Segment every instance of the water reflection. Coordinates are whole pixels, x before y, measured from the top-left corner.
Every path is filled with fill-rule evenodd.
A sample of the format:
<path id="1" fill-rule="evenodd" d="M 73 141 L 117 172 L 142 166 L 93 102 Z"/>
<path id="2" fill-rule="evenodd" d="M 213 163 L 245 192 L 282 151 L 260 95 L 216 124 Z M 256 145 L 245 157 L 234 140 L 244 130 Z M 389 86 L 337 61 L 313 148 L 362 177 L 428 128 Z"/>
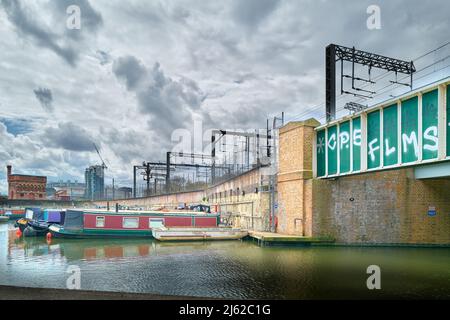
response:
<path id="1" fill-rule="evenodd" d="M 138 292 L 209 297 L 244 298 L 412 298 L 418 297 L 435 298 L 450 298 L 450 249 L 402 248 L 363 248 L 321 247 L 301 248 L 269 247 L 261 248 L 250 242 L 232 241 L 214 242 L 161 243 L 146 239 L 116 239 L 100 240 L 54 239 L 48 244 L 44 238 L 17 238 L 13 225 L 0 225 L 0 284 L 43 287 L 64 288 L 68 276 L 66 272 L 69 265 L 76 265 L 81 268 L 81 289 Z M 366 267 L 372 264 L 380 265 L 382 272 L 382 291 L 369 291 L 366 286 Z"/>

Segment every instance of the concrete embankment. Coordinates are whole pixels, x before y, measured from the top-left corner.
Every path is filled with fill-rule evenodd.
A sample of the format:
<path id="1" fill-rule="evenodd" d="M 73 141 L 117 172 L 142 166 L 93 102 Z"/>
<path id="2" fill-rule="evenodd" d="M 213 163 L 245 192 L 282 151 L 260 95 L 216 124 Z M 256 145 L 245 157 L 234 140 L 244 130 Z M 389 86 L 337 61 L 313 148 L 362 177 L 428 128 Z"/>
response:
<path id="1" fill-rule="evenodd" d="M 76 290 L 45 288 L 20 287 L 12 286 L 6 286 L 0 285 L 0 300 L 184 300 L 207 299 L 211 298 L 192 297 L 186 296 L 174 296 L 144 293 L 128 293 L 120 292 L 98 291 Z"/>

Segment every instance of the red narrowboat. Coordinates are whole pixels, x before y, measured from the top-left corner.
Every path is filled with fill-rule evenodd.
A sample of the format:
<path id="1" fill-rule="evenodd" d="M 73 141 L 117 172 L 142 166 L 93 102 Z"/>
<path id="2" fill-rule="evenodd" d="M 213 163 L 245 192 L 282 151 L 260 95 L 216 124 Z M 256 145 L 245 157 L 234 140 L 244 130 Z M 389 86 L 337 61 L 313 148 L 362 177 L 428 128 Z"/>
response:
<path id="1" fill-rule="evenodd" d="M 0 209 L 0 215 L 3 215 L 8 216 L 10 220 L 17 220 L 25 217 L 25 209 Z"/>
<path id="2" fill-rule="evenodd" d="M 56 224 L 49 227 L 49 230 L 53 237 L 77 238 L 95 238 L 118 237 L 153 237 L 152 232 L 152 228 L 171 227 L 185 227 L 206 228 L 217 227 L 220 222 L 220 214 L 203 213 L 199 212 L 173 212 L 141 211 L 137 212 L 123 211 L 114 212 L 97 210 L 71 210 L 67 209 L 64 220 L 60 225 Z"/>

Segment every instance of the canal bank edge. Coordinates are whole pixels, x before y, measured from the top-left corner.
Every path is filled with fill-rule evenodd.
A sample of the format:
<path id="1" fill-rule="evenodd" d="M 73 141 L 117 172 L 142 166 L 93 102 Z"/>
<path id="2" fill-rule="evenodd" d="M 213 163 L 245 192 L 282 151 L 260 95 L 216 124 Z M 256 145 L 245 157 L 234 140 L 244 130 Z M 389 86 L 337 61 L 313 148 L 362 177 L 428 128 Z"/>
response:
<path id="1" fill-rule="evenodd" d="M 50 288 L 24 287 L 0 285 L 0 300 L 219 300 L 214 298 L 186 296 L 180 296 L 164 295 L 148 293 L 134 293 L 124 292 L 102 291 L 80 290 L 75 290 Z"/>

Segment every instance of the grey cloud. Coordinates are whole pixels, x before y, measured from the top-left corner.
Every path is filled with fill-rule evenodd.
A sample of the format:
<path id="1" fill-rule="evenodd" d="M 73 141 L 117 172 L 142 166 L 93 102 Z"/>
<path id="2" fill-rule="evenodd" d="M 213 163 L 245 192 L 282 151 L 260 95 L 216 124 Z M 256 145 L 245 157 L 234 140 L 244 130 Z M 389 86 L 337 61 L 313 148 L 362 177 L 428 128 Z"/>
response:
<path id="1" fill-rule="evenodd" d="M 43 109 L 49 112 L 53 112 L 54 109 L 52 104 L 53 100 L 53 98 L 51 90 L 47 88 L 40 88 L 33 90 L 33 91 L 36 97 L 40 103 Z"/>
<path id="2" fill-rule="evenodd" d="M 102 50 L 97 50 L 95 56 L 99 61 L 99 62 L 101 65 L 105 65 L 111 62 L 112 60 L 112 58 L 110 54 Z"/>
<path id="3" fill-rule="evenodd" d="M 121 128 L 120 130 L 116 128 L 110 128 L 100 127 L 100 134 L 105 145 L 111 150 L 115 157 L 119 159 L 124 163 L 130 164 L 131 162 L 139 163 L 143 160 L 148 159 L 154 159 L 160 157 L 162 153 L 160 152 L 162 148 L 161 141 L 158 141 L 148 138 L 148 134 L 132 128 Z"/>
<path id="4" fill-rule="evenodd" d="M 58 36 L 50 31 L 43 28 L 41 24 L 36 21 L 28 14 L 17 0 L 2 0 L 2 4 L 9 19 L 15 26 L 18 32 L 30 38 L 35 41 L 37 45 L 50 49 L 72 66 L 74 66 L 78 57 L 76 52 L 73 47 L 67 46 L 64 47 L 58 44 Z"/>
<path id="5" fill-rule="evenodd" d="M 128 90 L 134 92 L 138 101 L 138 110 L 142 113 L 150 116 L 149 125 L 150 129 L 159 134 L 163 134 L 165 139 L 169 138 L 172 131 L 177 128 L 183 128 L 191 125 L 192 119 L 192 112 L 200 107 L 205 98 L 204 94 L 200 89 L 196 82 L 190 79 L 183 77 L 178 81 L 166 76 L 160 67 L 160 63 L 155 63 L 152 69 L 147 69 L 139 60 L 132 56 L 128 56 L 117 59 L 114 63 L 113 70 L 117 78 L 125 82 Z"/>
<path id="6" fill-rule="evenodd" d="M 50 127 L 45 130 L 42 137 L 45 142 L 51 147 L 64 149 L 74 151 L 93 151 L 94 149 L 93 144 L 94 140 L 90 134 L 86 130 L 79 126 L 71 122 L 67 122 L 63 123 L 59 123 L 57 127 Z"/>
<path id="7" fill-rule="evenodd" d="M 113 72 L 117 78 L 125 81 L 128 90 L 134 90 L 141 80 L 147 73 L 146 67 L 142 65 L 140 61 L 133 56 L 126 56 L 124 57 L 120 57 L 114 61 L 113 66 Z"/>
<path id="8" fill-rule="evenodd" d="M 15 27 L 18 33 L 32 40 L 38 46 L 49 49 L 66 61 L 70 65 L 75 67 L 79 59 L 79 53 L 80 41 L 83 37 L 85 28 L 89 32 L 95 32 L 102 23 L 102 18 L 100 14 L 95 11 L 87 0 L 59 0 L 50 2 L 50 14 L 54 20 L 63 22 L 57 25 L 63 26 L 63 33 L 56 32 L 54 26 L 47 26 L 45 22 L 39 18 L 45 10 L 38 12 L 33 12 L 25 8 L 19 0 L 1 0 L 1 3 L 9 19 Z M 66 9 L 70 5 L 79 5 L 82 17 L 82 26 L 81 30 L 70 30 L 64 27 L 67 18 Z"/>
<path id="9" fill-rule="evenodd" d="M 232 12 L 234 19 L 244 26 L 252 27 L 256 27 L 277 7 L 280 2 L 279 0 L 246 0 L 244 1 L 240 0 L 236 0 Z"/>

